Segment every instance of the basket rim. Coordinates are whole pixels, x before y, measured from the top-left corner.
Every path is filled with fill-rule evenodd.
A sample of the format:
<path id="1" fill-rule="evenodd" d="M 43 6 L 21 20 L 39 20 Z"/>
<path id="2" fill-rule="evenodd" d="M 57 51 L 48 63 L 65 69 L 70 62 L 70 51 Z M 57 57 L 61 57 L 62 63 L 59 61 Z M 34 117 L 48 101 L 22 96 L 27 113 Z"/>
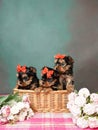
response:
<path id="1" fill-rule="evenodd" d="M 37 93 L 33 90 L 30 90 L 18 89 L 18 85 L 17 84 L 13 90 L 15 93 L 15 91 L 18 92 L 16 91 L 21 92 L 23 92 L 26 93 L 24 92 L 28 93 L 26 92 L 31 93 Z M 69 92 L 66 90 L 59 90 L 55 91 L 48 92 L 51 93 L 64 93 L 68 94 Z M 39 92 L 42 93 L 46 93 L 43 91 Z"/>

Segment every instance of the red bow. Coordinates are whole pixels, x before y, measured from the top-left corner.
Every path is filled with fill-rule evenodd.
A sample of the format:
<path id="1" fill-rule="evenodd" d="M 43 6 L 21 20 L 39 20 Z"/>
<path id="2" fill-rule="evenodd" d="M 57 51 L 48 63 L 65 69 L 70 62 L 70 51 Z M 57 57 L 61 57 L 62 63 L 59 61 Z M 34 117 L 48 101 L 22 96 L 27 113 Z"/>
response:
<path id="1" fill-rule="evenodd" d="M 25 74 L 26 70 L 26 66 L 21 66 L 20 64 L 18 65 L 17 66 L 16 70 L 17 68 L 17 72 L 24 72 Z"/>
<path id="2" fill-rule="evenodd" d="M 66 56 L 62 54 L 58 54 L 54 56 L 54 58 L 58 59 L 62 59 Z"/>
<path id="3" fill-rule="evenodd" d="M 54 71 L 53 70 L 49 70 L 51 71 L 48 71 L 47 76 L 47 78 L 51 78 L 52 74 L 53 76 Z"/>
<path id="4" fill-rule="evenodd" d="M 48 72 L 48 68 L 46 67 L 42 70 L 42 74 L 46 74 Z"/>
<path id="5" fill-rule="evenodd" d="M 48 70 L 48 68 L 46 67 L 42 70 L 42 74 L 46 74 L 47 76 L 47 78 L 51 78 L 52 74 L 53 76 L 54 71 L 52 70 Z"/>

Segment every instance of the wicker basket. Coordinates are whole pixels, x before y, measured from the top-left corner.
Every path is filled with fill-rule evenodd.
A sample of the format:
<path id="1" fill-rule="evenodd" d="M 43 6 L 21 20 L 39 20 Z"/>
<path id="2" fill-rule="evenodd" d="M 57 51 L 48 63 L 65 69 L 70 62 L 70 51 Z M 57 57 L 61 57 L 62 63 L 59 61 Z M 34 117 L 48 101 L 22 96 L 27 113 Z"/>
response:
<path id="1" fill-rule="evenodd" d="M 68 95 L 69 93 L 68 94 L 67 90 L 51 91 L 50 93 L 40 92 L 40 94 L 37 94 L 35 91 L 31 90 L 26 90 L 18 89 L 18 86 L 16 86 L 13 90 L 14 93 L 18 92 L 20 94 L 18 95 L 28 94 L 29 96 L 29 98 L 31 102 L 31 107 L 37 112 L 67 112 L 65 113 L 69 112 L 67 108 Z"/>

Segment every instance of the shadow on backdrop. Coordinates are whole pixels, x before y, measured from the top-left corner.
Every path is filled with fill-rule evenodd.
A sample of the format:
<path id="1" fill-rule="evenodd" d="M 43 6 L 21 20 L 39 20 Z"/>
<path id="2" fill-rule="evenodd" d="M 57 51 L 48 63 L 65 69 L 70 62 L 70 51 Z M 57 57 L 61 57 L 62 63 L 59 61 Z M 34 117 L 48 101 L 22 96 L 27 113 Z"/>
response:
<path id="1" fill-rule="evenodd" d="M 69 44 L 69 47 L 67 48 L 71 54 L 72 55 L 74 55 L 75 59 L 75 81 L 77 88 L 85 87 L 89 88 L 92 92 L 94 92 L 98 91 L 98 86 L 97 88 L 98 82 L 98 57 L 97 59 L 98 55 L 98 1 L 96 0 L 77 0 L 76 3 L 76 5 L 72 12 L 70 12 L 70 17 L 72 21 L 72 23 L 70 27 L 70 30 L 72 34 L 72 40 Z"/>

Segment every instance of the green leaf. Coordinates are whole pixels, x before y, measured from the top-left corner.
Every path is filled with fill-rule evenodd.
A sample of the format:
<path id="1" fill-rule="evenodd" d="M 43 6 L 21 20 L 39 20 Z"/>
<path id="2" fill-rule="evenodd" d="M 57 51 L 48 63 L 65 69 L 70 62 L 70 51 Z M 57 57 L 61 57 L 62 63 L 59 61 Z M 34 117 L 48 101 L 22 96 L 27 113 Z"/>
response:
<path id="1" fill-rule="evenodd" d="M 89 116 L 88 117 L 87 115 L 83 117 L 85 118 L 83 119 L 88 120 Z"/>
<path id="2" fill-rule="evenodd" d="M 77 95 L 78 94 L 78 90 L 75 89 L 74 91 Z"/>
<path id="3" fill-rule="evenodd" d="M 0 105 L 9 97 L 7 96 L 0 96 Z"/>
<path id="4" fill-rule="evenodd" d="M 86 104 L 90 103 L 90 97 L 89 95 L 86 99 Z"/>
<path id="5" fill-rule="evenodd" d="M 10 104 L 14 102 L 14 101 L 18 102 L 22 100 L 22 97 L 17 94 L 19 93 L 14 93 L 16 94 L 11 94 L 7 96 L 1 97 L 0 108 L 4 105 L 12 105 Z"/>
<path id="6" fill-rule="evenodd" d="M 16 99 L 18 95 L 18 93 L 14 93 L 16 94 L 12 94 L 8 95 L 8 96 L 5 101 L 6 102 L 8 102 L 13 99 Z"/>

